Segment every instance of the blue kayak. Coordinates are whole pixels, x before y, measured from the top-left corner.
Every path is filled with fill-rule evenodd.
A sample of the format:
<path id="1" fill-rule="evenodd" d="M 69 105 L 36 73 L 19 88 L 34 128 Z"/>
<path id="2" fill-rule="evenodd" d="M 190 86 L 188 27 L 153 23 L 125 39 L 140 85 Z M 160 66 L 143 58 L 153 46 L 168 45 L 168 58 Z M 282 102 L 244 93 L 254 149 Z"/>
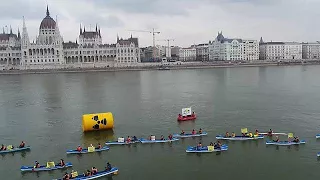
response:
<path id="1" fill-rule="evenodd" d="M 320 138 L 320 134 L 318 134 L 317 133 L 316 138 Z"/>
<path id="2" fill-rule="evenodd" d="M 100 178 L 105 176 L 110 175 L 117 174 L 118 170 L 118 168 L 114 167 L 109 171 L 100 171 L 97 173 L 91 176 L 78 175 L 76 178 L 72 178 L 72 180 L 88 180 Z M 53 179 L 56 180 L 63 180 L 63 178 L 59 179 Z"/>
<path id="3" fill-rule="evenodd" d="M 32 148 L 29 146 L 25 146 L 27 147 L 20 148 L 16 148 L 9 150 L 0 151 L 0 154 L 10 153 L 22 151 L 30 150 Z"/>
<path id="4" fill-rule="evenodd" d="M 141 143 L 163 143 L 176 141 L 180 140 L 177 138 L 173 138 L 170 140 L 171 139 L 157 140 L 149 140 L 142 138 L 140 139 L 139 139 Z"/>
<path id="5" fill-rule="evenodd" d="M 84 154 L 88 153 L 99 152 L 106 151 L 110 149 L 108 146 L 105 146 L 100 149 L 96 149 L 92 152 L 88 152 L 88 149 L 81 149 L 83 150 L 79 152 L 78 150 L 69 150 L 68 149 L 67 154 Z"/>
<path id="6" fill-rule="evenodd" d="M 263 135 L 259 135 L 254 137 L 243 136 L 227 137 L 226 137 L 222 135 L 218 135 L 217 134 L 216 139 L 223 140 L 232 140 L 239 141 L 246 140 L 250 140 L 263 139 L 264 137 Z"/>
<path id="7" fill-rule="evenodd" d="M 299 142 L 295 142 L 283 141 L 276 142 L 272 141 L 266 141 L 267 146 L 268 145 L 272 145 L 285 146 L 297 145 L 301 144 L 305 144 L 307 142 L 304 140 L 300 140 Z"/>
<path id="8" fill-rule="evenodd" d="M 179 138 L 183 138 L 194 137 L 206 136 L 208 134 L 205 132 L 200 133 L 202 134 L 196 134 L 186 133 L 182 135 L 183 134 L 173 134 L 173 137 Z"/>
<path id="9" fill-rule="evenodd" d="M 45 166 L 41 166 L 38 168 L 34 168 L 34 166 L 21 166 L 21 171 L 25 172 L 30 171 L 50 171 L 60 169 L 69 168 L 67 167 L 72 167 L 72 163 L 68 162 L 64 164 L 66 165 L 65 166 L 61 166 L 57 165 L 54 167 L 48 168 Z"/>
<path id="10" fill-rule="evenodd" d="M 127 145 L 134 144 L 138 142 L 141 142 L 139 141 L 124 142 L 112 141 L 111 141 L 108 141 L 104 144 L 109 145 Z"/>
<path id="11" fill-rule="evenodd" d="M 227 151 L 228 149 L 228 145 L 224 144 L 220 147 L 222 148 L 214 148 L 214 146 L 204 146 L 200 148 L 189 146 L 186 151 L 188 153 L 207 153 L 216 152 Z"/>

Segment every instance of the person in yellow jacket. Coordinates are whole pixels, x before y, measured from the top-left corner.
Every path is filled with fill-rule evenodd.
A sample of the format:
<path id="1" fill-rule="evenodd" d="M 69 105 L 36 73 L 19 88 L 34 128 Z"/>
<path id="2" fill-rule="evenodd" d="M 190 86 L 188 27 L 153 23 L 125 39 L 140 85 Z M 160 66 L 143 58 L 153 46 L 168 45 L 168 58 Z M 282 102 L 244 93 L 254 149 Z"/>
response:
<path id="1" fill-rule="evenodd" d="M 252 132 L 251 132 L 248 134 L 251 139 L 253 136 Z"/>

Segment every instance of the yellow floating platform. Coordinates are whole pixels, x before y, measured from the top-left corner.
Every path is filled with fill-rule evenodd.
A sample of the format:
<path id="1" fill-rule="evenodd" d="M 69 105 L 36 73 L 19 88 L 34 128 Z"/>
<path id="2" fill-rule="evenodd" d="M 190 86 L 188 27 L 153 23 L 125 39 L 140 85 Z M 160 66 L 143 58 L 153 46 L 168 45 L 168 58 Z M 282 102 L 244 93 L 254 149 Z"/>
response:
<path id="1" fill-rule="evenodd" d="M 113 129 L 114 125 L 114 123 L 113 116 L 111 112 L 107 112 L 107 113 L 86 114 L 85 113 L 82 117 L 82 126 L 83 132 L 90 131 L 96 131 L 100 130 Z"/>

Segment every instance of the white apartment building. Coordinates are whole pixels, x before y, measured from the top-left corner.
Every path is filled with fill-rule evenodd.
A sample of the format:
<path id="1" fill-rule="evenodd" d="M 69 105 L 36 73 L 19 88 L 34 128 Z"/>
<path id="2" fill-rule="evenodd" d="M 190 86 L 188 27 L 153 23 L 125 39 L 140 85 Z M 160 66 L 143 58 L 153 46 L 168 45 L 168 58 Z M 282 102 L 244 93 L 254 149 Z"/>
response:
<path id="1" fill-rule="evenodd" d="M 209 43 L 208 47 L 209 55 L 209 59 L 210 61 L 217 60 L 232 60 L 230 61 L 241 60 L 250 61 L 259 59 L 259 44 L 257 40 L 232 39 L 226 38 L 222 35 L 222 32 L 219 32 L 218 35 L 215 40 Z"/>
<path id="2" fill-rule="evenodd" d="M 318 41 L 316 42 L 302 43 L 302 59 L 320 59 L 320 42 Z"/>
<path id="3" fill-rule="evenodd" d="M 260 49 L 260 59 L 263 60 L 285 60 L 298 59 L 298 60 L 302 59 L 302 45 L 301 43 L 293 42 L 262 42 L 259 47 Z"/>
<path id="4" fill-rule="evenodd" d="M 190 48 L 181 48 L 179 51 L 179 60 L 182 61 L 195 61 L 196 59 L 196 48 L 192 47 L 188 47 Z"/>

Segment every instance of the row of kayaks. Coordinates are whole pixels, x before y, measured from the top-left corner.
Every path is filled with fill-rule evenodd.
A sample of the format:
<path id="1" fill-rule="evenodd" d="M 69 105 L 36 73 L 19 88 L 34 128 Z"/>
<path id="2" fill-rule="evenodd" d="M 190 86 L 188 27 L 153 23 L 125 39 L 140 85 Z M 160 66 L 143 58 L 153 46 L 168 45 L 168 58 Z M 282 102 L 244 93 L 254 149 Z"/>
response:
<path id="1" fill-rule="evenodd" d="M 180 137 L 181 138 L 185 138 L 196 137 L 207 136 L 207 132 L 204 132 L 200 133 L 193 133 L 195 134 L 190 133 L 178 134 L 173 134 L 173 138 L 171 139 L 153 139 L 153 140 L 142 138 L 138 139 L 135 141 L 129 141 L 131 142 L 125 141 L 121 142 L 117 141 L 108 141 L 104 144 L 109 145 L 126 145 L 138 143 L 144 143 L 142 144 L 149 143 L 164 143 L 178 141 Z"/>

